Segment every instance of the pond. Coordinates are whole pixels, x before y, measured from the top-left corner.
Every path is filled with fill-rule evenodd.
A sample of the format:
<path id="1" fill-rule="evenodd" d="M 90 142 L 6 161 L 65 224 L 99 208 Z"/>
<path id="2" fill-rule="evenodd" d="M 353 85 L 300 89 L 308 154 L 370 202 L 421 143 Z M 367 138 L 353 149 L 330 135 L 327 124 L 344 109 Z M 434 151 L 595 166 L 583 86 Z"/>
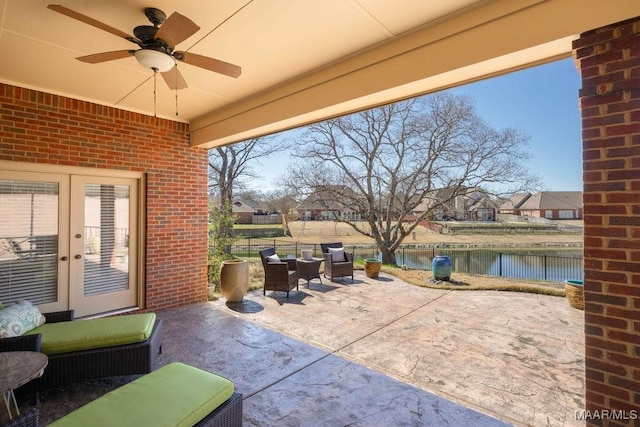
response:
<path id="1" fill-rule="evenodd" d="M 498 251 L 482 249 L 472 250 L 440 250 L 435 253 L 451 257 L 454 272 L 536 280 L 542 280 L 562 282 L 566 280 L 583 280 L 583 259 L 581 250 L 520 250 Z M 410 268 L 430 270 L 432 260 L 434 255 L 432 250 L 406 248 L 398 254 L 397 261 L 398 265 L 405 265 Z"/>

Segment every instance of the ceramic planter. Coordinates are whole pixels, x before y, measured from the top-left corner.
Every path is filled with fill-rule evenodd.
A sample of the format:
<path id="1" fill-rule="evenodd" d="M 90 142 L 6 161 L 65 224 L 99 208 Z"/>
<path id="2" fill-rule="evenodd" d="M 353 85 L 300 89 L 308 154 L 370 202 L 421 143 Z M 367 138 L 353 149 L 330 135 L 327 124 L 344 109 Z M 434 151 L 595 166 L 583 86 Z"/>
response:
<path id="1" fill-rule="evenodd" d="M 367 277 L 370 278 L 378 278 L 379 273 L 381 268 L 381 261 L 377 259 L 365 259 L 365 272 Z"/>
<path id="2" fill-rule="evenodd" d="M 432 266 L 433 276 L 435 280 L 449 281 L 451 276 L 452 268 L 452 261 L 448 256 L 444 255 L 439 255 L 434 257 L 432 261 Z"/>
<path id="3" fill-rule="evenodd" d="M 564 283 L 565 291 L 567 299 L 571 307 L 582 310 L 584 310 L 584 297 L 583 280 L 566 280 Z"/>

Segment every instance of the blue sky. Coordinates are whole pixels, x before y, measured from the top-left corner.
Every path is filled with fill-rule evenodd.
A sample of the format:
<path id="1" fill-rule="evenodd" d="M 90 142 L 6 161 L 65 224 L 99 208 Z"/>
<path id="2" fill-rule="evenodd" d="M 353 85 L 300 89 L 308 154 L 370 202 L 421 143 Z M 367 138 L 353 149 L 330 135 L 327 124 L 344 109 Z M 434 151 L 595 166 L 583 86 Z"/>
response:
<path id="1" fill-rule="evenodd" d="M 489 124 L 498 129 L 513 127 L 530 136 L 529 149 L 532 157 L 529 168 L 540 176 L 543 182 L 543 189 L 557 191 L 582 191 L 582 156 L 581 123 L 578 99 L 578 90 L 580 86 L 580 79 L 572 58 L 559 61 L 452 89 L 453 92 L 468 94 L 474 99 L 479 115 Z"/>
<path id="2" fill-rule="evenodd" d="M 541 177 L 544 190 L 557 191 L 582 191 L 582 158 L 581 125 L 578 103 L 579 75 L 571 58 L 455 88 L 450 91 L 469 95 L 475 103 L 478 114 L 490 125 L 496 129 L 515 128 L 530 136 L 529 149 L 531 156 L 529 168 Z M 284 154 L 264 161 L 263 166 L 254 168 L 263 178 L 254 184 L 256 190 L 276 187 L 287 165 L 283 160 Z M 290 132 L 286 132 L 281 135 L 285 136 Z"/>

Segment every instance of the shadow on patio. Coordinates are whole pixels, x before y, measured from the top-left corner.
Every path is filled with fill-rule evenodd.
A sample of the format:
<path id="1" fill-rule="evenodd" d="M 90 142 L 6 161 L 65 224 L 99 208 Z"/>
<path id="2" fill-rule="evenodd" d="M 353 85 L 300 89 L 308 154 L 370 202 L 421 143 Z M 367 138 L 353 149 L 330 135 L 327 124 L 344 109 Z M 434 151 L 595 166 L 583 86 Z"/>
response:
<path id="1" fill-rule="evenodd" d="M 251 292 L 242 303 L 211 302 L 158 311 L 157 315 L 165 320 L 165 338 L 158 366 L 178 360 L 224 376 L 234 381 L 236 390 L 244 395 L 244 426 L 442 425 L 579 425 L 574 412 L 584 407 L 583 312 L 570 308 L 564 298 L 520 293 L 481 291 L 449 291 L 419 288 L 386 276 L 368 280 L 362 272 L 356 272 L 356 280 L 320 284 L 317 279 L 293 292 L 288 301 L 283 293 Z M 119 377 L 68 386 L 43 393 L 40 409 L 42 426 L 134 377 Z"/>

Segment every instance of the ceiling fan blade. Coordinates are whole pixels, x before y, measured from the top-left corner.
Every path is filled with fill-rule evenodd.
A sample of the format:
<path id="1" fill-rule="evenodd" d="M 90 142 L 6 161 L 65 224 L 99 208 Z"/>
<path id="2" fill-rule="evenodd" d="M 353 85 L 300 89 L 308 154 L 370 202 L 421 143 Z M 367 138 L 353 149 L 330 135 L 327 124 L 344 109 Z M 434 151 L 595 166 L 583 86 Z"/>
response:
<path id="1" fill-rule="evenodd" d="M 136 40 L 133 36 L 101 22 L 61 5 L 55 5 L 51 4 L 46 7 L 52 10 L 77 20 L 87 24 L 103 30 L 119 37 L 132 41 Z"/>
<path id="2" fill-rule="evenodd" d="M 114 60 L 125 58 L 133 55 L 134 51 L 130 50 L 121 50 L 117 51 L 113 51 L 94 54 L 75 58 L 83 62 L 94 64 Z"/>
<path id="3" fill-rule="evenodd" d="M 174 11 L 159 28 L 155 36 L 156 39 L 161 39 L 168 43 L 170 47 L 174 47 L 194 34 L 201 28 L 188 18 Z"/>
<path id="4" fill-rule="evenodd" d="M 177 90 L 184 89 L 188 87 L 186 82 L 184 78 L 175 65 L 173 68 L 166 72 L 161 73 L 164 80 L 168 86 L 171 90 Z"/>
<path id="5" fill-rule="evenodd" d="M 231 77 L 238 78 L 241 74 L 241 67 L 219 60 L 197 54 L 186 52 L 176 52 L 174 56 L 178 59 L 188 64 L 192 65 Z"/>

